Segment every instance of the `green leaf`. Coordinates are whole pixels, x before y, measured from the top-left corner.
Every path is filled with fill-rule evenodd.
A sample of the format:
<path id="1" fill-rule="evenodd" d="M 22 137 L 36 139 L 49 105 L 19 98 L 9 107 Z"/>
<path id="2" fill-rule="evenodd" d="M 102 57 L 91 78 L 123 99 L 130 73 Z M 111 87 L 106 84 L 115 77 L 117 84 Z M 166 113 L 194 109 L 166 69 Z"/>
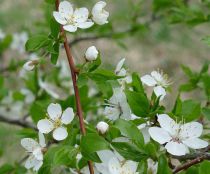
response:
<path id="1" fill-rule="evenodd" d="M 53 51 L 55 51 L 51 53 L 51 60 L 52 64 L 56 65 L 57 63 L 57 62 L 59 55 L 59 50 L 60 44 L 57 42 L 53 44 Z"/>
<path id="2" fill-rule="evenodd" d="M 26 43 L 25 47 L 27 51 L 36 51 L 43 47 L 48 46 L 50 44 L 51 40 L 50 41 L 46 35 L 36 35 L 34 36 L 33 36 L 30 38 L 29 39 Z"/>
<path id="3" fill-rule="evenodd" d="M 51 34 L 55 40 L 56 39 L 58 38 L 58 34 L 60 33 L 60 24 L 54 19 L 56 18 L 51 18 L 50 23 Z M 54 1 L 56 0 L 46 0 L 48 1 L 52 1 L 52 3 L 56 2 Z"/>
<path id="4" fill-rule="evenodd" d="M 35 123 L 36 123 L 41 119 L 43 119 L 46 115 L 46 109 L 45 109 L 47 106 L 48 102 L 42 101 L 37 101 L 33 103 L 30 109 L 30 111 L 29 111 L 32 118 Z"/>
<path id="5" fill-rule="evenodd" d="M 7 35 L 7 37 L 6 35 L 4 39 L 0 41 L 0 54 L 4 52 L 2 51 L 4 51 L 8 48 L 9 48 L 10 45 L 12 41 L 12 36 L 11 35 Z"/>
<path id="6" fill-rule="evenodd" d="M 0 174 L 6 174 L 11 173 L 14 169 L 15 168 L 11 165 L 9 164 L 5 164 L 1 166 L 0 169 Z"/>
<path id="7" fill-rule="evenodd" d="M 86 66 L 87 66 L 87 72 L 91 72 L 97 69 L 101 64 L 101 60 L 100 55 L 99 55 L 96 60 L 89 62 L 88 62 Z"/>
<path id="8" fill-rule="evenodd" d="M 115 125 L 114 126 L 119 129 L 122 135 L 132 139 L 135 143 L 141 147 L 144 145 L 144 140 L 143 136 L 141 132 L 136 126 L 136 125 L 131 122 L 132 121 L 121 120 L 123 119 L 118 119 L 115 123 Z"/>
<path id="9" fill-rule="evenodd" d="M 209 121 L 210 119 L 210 108 L 205 107 L 203 108 L 202 109 L 202 115 L 204 115 Z"/>
<path id="10" fill-rule="evenodd" d="M 96 152 L 102 150 L 109 149 L 109 143 L 102 137 L 97 134 L 93 133 L 89 133 L 84 136 L 82 136 L 81 142 L 80 147 L 81 145 L 82 152 L 91 153 Z M 90 144 L 93 144 L 91 147 Z"/>
<path id="11" fill-rule="evenodd" d="M 87 85 L 88 81 L 88 77 L 86 73 L 81 73 L 83 74 L 79 74 L 77 81 L 77 84 L 79 88 L 85 85 Z"/>
<path id="12" fill-rule="evenodd" d="M 199 173 L 200 174 L 205 174 L 209 173 L 210 166 L 210 162 L 208 161 L 204 161 L 200 164 Z"/>
<path id="13" fill-rule="evenodd" d="M 132 111 L 132 113 L 133 113 L 138 116 L 143 117 L 144 117 L 148 116 L 149 110 L 149 102 L 147 98 L 143 93 L 127 90 L 125 90 L 126 95 L 128 100 L 128 102 Z"/>
<path id="14" fill-rule="evenodd" d="M 26 128 L 19 130 L 17 133 L 17 135 L 21 137 L 22 138 L 28 137 L 33 138 L 37 138 L 37 132 L 34 130 L 27 128 Z"/>
<path id="15" fill-rule="evenodd" d="M 192 121 L 198 118 L 199 118 L 201 111 L 200 103 L 192 100 L 187 100 L 183 102 L 182 103 L 182 108 L 181 117 L 182 115 L 186 122 Z"/>
<path id="16" fill-rule="evenodd" d="M 113 142 L 112 145 L 118 153 L 120 153 L 125 159 L 130 160 L 136 161 L 138 162 L 147 157 L 147 155 L 140 150 L 139 149 L 138 147 L 130 143 L 126 142 Z"/>
<path id="17" fill-rule="evenodd" d="M 132 76 L 132 81 L 131 85 L 133 88 L 135 92 L 137 92 L 144 93 L 144 89 L 141 81 L 138 74 L 137 73 L 133 73 Z"/>
<path id="18" fill-rule="evenodd" d="M 12 95 L 14 100 L 17 101 L 22 101 L 26 98 L 25 97 L 22 93 L 18 91 L 14 91 Z"/>
<path id="19" fill-rule="evenodd" d="M 161 155 L 158 160 L 158 169 L 157 174 L 164 174 L 162 173 L 167 174 L 172 174 L 171 170 L 168 165 L 168 162 L 165 156 L 166 155 Z"/>

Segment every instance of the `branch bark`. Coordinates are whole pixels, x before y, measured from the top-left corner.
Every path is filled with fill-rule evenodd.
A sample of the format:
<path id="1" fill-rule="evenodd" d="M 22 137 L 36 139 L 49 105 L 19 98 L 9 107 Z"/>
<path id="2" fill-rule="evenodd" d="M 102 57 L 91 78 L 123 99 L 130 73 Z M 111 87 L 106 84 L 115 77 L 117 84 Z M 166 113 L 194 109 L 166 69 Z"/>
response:
<path id="1" fill-rule="evenodd" d="M 179 157 L 178 159 L 181 159 L 186 160 L 190 159 L 192 160 L 188 161 L 185 163 L 177 167 L 173 170 L 173 173 L 175 174 L 183 170 L 185 170 L 194 165 L 200 163 L 204 160 L 210 160 L 210 153 L 207 152 L 210 150 L 210 144 L 208 147 L 204 149 L 204 151 L 199 152 L 192 154 L 187 155 Z"/>
<path id="2" fill-rule="evenodd" d="M 4 116 L 0 115 L 0 122 L 6 123 L 10 124 L 15 125 L 26 128 L 30 128 L 36 130 L 37 131 L 36 125 L 35 127 L 32 123 L 31 123 L 24 120 L 18 119 L 14 119 L 8 118 Z"/>
<path id="3" fill-rule="evenodd" d="M 85 135 L 86 133 L 85 125 L 84 123 L 82 107 L 80 99 L 79 90 L 77 84 L 77 76 L 78 72 L 76 68 L 74 63 L 73 58 L 70 47 L 68 43 L 68 41 L 65 32 L 63 28 L 63 26 L 61 26 L 61 33 L 64 38 L 64 46 L 66 53 L 70 69 L 73 83 L 74 90 L 76 103 L 77 112 L 78 118 L 79 116 L 80 129 L 82 134 Z M 94 171 L 93 166 L 91 161 L 88 161 L 88 163 L 90 174 L 94 174 Z M 56 0 L 55 4 L 56 8 L 57 12 L 58 10 L 60 1 L 58 0 Z"/>

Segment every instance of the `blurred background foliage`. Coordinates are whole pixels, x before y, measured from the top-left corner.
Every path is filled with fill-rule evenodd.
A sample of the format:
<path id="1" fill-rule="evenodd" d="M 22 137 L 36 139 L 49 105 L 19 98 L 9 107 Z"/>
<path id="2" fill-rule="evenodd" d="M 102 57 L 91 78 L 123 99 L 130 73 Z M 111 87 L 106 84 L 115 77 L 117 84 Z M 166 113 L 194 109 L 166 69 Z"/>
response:
<path id="1" fill-rule="evenodd" d="M 111 0 L 106 1 L 110 12 L 110 23 L 102 27 L 95 26 L 87 30 L 80 30 L 76 33 L 67 34 L 71 43 L 74 57 L 77 63 L 82 63 L 86 48 L 95 44 L 100 51 L 102 60 L 109 69 L 113 69 L 119 60 L 124 57 L 126 58 L 126 64 L 130 71 L 135 71 L 143 75 L 155 69 L 160 68 L 169 75 L 173 82 L 172 92 L 168 96 L 165 104 L 172 108 L 178 94 L 177 90 L 180 84 L 187 83 L 190 73 L 189 66 L 192 71 L 191 75 L 201 70 L 204 63 L 210 60 L 209 55 L 209 50 L 210 40 L 208 36 L 210 33 L 209 29 L 210 25 L 210 0 Z M 22 54 L 8 48 L 14 33 L 27 32 L 30 37 L 33 34 L 49 34 L 49 23 L 47 19 L 51 18 L 54 5 L 48 5 L 54 0 L 35 0 L 37 1 L 27 0 L 16 1 L 8 0 L 0 0 L 0 29 L 7 35 L 7 39 L 0 44 L 0 82 L 2 98 L 4 97 L 4 92 L 8 94 L 11 89 L 14 100 L 23 100 L 24 97 L 20 94 L 19 90 L 25 85 L 36 94 L 37 88 L 37 71 L 28 75 L 30 80 L 16 78 L 22 68 L 23 63 L 28 59 L 29 54 Z M 19 141 L 23 132 L 18 132 L 19 128 L 0 123 L 0 164 L 11 161 L 14 165 L 23 155 L 23 150 L 19 145 Z M 48 59 L 42 59 L 46 63 L 41 66 L 43 71 L 47 72 L 48 76 L 44 78 L 60 86 L 58 74 L 59 68 L 52 69 L 53 65 L 47 64 Z M 37 119 L 33 111 L 37 111 L 38 105 L 45 109 L 51 98 L 43 100 L 44 96 L 35 103 L 28 107 L 36 123 Z M 206 96 L 204 92 L 196 89 L 192 92 L 183 94 L 182 98 L 187 98 L 192 97 L 201 102 L 206 102 Z M 90 9 L 96 1 L 72 0 L 71 2 L 79 6 L 86 6 Z M 85 102 L 89 102 L 86 89 L 82 89 Z M 62 49 L 59 59 L 65 59 L 65 55 Z M 17 172 L 21 173 L 24 169 L 18 167 Z M 47 55 L 44 53 L 39 53 L 43 58 Z M 63 101 L 63 107 L 67 105 L 67 101 Z M 209 88 L 207 81 L 203 86 L 207 85 L 205 89 Z M 27 114 L 23 111 L 21 116 Z M 184 71 L 188 76 L 184 77 Z M 34 136 L 33 132 L 27 132 Z M 44 113 L 42 109 L 39 113 Z M 18 118 L 16 114 L 13 118 Z M 67 86 L 64 90 L 68 91 Z M 68 79 L 68 73 L 66 78 Z"/>

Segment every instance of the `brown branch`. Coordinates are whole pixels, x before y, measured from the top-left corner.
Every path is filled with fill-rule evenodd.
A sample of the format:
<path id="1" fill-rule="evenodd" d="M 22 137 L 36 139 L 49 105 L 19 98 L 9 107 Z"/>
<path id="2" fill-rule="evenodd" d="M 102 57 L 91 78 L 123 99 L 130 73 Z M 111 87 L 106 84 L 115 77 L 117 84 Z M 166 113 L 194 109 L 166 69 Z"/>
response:
<path id="1" fill-rule="evenodd" d="M 18 119 L 14 119 L 8 118 L 4 116 L 0 115 L 0 122 L 6 123 L 19 126 L 26 128 L 30 128 L 36 130 L 37 130 L 36 126 L 35 126 L 31 123 L 24 120 Z"/>
<path id="2" fill-rule="evenodd" d="M 185 170 L 194 165 L 200 163 L 204 160 L 210 160 L 210 153 L 207 152 L 210 150 L 210 145 L 202 151 L 196 153 L 190 154 L 184 156 L 178 157 L 176 158 L 186 160 L 190 159 L 192 160 L 188 161 L 185 163 L 175 168 L 173 171 L 174 174 L 179 172 L 183 170 Z"/>
<path id="3" fill-rule="evenodd" d="M 83 117 L 83 113 L 80 99 L 78 86 L 77 85 L 77 74 L 78 72 L 76 68 L 75 67 L 72 54 L 71 53 L 70 47 L 68 43 L 67 36 L 66 38 L 65 32 L 63 28 L 63 26 L 61 26 L 61 33 L 64 38 L 64 46 L 66 53 L 70 69 L 73 83 L 74 90 L 76 103 L 76 106 L 79 119 L 81 133 L 84 135 L 86 134 L 86 131 Z M 94 174 L 94 171 L 93 166 L 91 161 L 88 161 L 88 163 L 90 174 Z M 55 4 L 56 8 L 57 12 L 58 10 L 60 1 L 58 0 L 56 0 Z"/>

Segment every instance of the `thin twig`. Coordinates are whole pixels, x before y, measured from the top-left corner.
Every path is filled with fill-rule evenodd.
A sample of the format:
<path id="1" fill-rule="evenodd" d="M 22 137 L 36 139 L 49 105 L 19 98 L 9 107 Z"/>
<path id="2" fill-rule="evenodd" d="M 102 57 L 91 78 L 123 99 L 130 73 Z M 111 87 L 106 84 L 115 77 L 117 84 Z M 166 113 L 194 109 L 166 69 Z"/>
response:
<path id="1" fill-rule="evenodd" d="M 18 119 L 14 119 L 8 118 L 4 116 L 0 115 L 0 122 L 11 124 L 19 126 L 26 128 L 30 128 L 36 130 L 37 130 L 36 126 L 35 126 L 31 123 L 24 120 Z"/>
<path id="2" fill-rule="evenodd" d="M 185 163 L 175 168 L 173 171 L 174 174 L 187 169 L 193 165 L 200 163 L 204 160 L 210 160 L 210 153 L 207 152 L 210 150 L 210 145 L 202 151 L 197 152 L 192 154 L 188 154 L 184 156 L 178 157 L 176 158 L 183 160 L 187 160 L 191 159 L 192 160 L 188 161 Z"/>
<path id="3" fill-rule="evenodd" d="M 64 38 L 64 46 L 66 53 L 70 69 L 73 83 L 74 90 L 76 103 L 76 106 L 79 119 L 81 133 L 84 135 L 86 134 L 86 131 L 83 117 L 83 113 L 80 99 L 79 90 L 77 84 L 77 74 L 78 72 L 76 68 L 75 67 L 74 60 L 73 62 L 73 57 L 71 53 L 70 47 L 68 43 L 67 36 L 66 38 L 65 32 L 63 28 L 63 26 L 61 26 L 61 34 Z M 90 174 L 94 174 L 94 171 L 93 166 L 91 161 L 88 161 L 88 163 Z M 56 0 L 55 4 L 56 8 L 57 12 L 58 10 L 60 1 L 58 0 Z"/>

